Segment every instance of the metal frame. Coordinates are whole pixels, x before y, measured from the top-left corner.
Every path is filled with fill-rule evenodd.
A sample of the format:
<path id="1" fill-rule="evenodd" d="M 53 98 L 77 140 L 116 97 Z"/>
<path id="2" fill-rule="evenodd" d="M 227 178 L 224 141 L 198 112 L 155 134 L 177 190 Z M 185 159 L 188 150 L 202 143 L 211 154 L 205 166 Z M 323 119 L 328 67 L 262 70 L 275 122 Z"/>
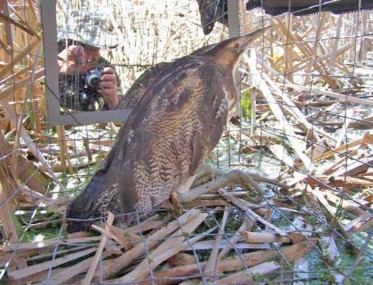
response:
<path id="1" fill-rule="evenodd" d="M 240 36 L 240 21 L 239 17 L 240 11 L 240 6 L 239 4 L 240 0 L 229 0 L 228 2 L 227 0 L 228 18 L 228 27 L 229 37 L 235 37 Z"/>
<path id="2" fill-rule="evenodd" d="M 60 113 L 60 106 L 58 84 L 57 48 L 56 0 L 40 0 L 41 8 L 41 14 L 43 33 L 43 41 L 45 61 L 45 74 L 46 94 L 46 98 L 48 114 L 47 118 L 50 124 L 88 124 L 102 122 L 121 121 L 125 121 L 129 115 L 132 109 L 110 110 L 106 111 L 78 112 L 64 115 Z"/>
<path id="3" fill-rule="evenodd" d="M 236 37 L 241 35 L 240 26 L 240 19 L 239 15 L 240 11 L 240 3 L 239 5 L 240 0 L 231 0 L 227 1 L 228 24 L 228 28 L 229 38 Z M 235 72 L 234 77 L 236 85 L 238 98 L 241 98 L 241 88 L 240 79 L 241 75 L 238 69 Z M 238 100 L 237 104 L 236 115 L 240 115 L 240 100 Z"/>

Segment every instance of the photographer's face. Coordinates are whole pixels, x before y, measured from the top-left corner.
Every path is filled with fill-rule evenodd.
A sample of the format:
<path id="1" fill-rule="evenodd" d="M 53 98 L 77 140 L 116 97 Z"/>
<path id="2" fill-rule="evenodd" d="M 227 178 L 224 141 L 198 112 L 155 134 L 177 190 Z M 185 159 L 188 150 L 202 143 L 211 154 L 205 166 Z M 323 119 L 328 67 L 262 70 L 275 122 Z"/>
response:
<path id="1" fill-rule="evenodd" d="M 100 56 L 100 48 L 95 47 L 83 44 L 82 45 L 85 51 L 87 63 L 94 63 L 98 61 Z"/>

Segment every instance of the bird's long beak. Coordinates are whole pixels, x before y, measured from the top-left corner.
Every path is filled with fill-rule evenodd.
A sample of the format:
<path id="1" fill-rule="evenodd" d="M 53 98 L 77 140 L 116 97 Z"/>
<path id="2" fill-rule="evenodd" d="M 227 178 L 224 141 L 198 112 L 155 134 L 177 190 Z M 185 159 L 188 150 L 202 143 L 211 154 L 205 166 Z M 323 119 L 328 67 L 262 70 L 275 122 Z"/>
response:
<path id="1" fill-rule="evenodd" d="M 248 34 L 239 36 L 231 39 L 234 43 L 239 45 L 239 51 L 237 51 L 240 55 L 244 53 L 249 48 L 250 44 L 256 40 L 258 38 L 263 35 L 265 31 L 266 31 L 273 27 L 272 26 L 268 26 L 256 30 Z"/>
<path id="2" fill-rule="evenodd" d="M 261 28 L 251 33 L 244 35 L 232 38 L 226 40 L 221 42 L 214 47 L 207 51 L 206 50 L 206 55 L 212 57 L 215 63 L 225 70 L 230 71 L 234 70 L 238 63 L 241 59 L 243 55 L 247 50 L 252 43 L 272 26 L 267 27 Z"/>

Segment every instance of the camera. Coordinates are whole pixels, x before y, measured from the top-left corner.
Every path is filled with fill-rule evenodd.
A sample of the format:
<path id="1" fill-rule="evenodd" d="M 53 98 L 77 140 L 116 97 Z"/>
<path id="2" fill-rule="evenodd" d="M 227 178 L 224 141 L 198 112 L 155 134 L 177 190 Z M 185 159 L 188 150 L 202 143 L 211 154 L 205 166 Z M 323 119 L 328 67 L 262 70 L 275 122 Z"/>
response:
<path id="1" fill-rule="evenodd" d="M 99 85 L 101 76 L 102 76 L 102 70 L 98 69 L 92 69 L 87 72 L 81 79 L 81 86 L 79 94 L 79 101 L 81 109 L 85 111 L 94 111 L 95 109 L 95 102 L 96 102 L 99 95 L 98 90 Z"/>
<path id="2" fill-rule="evenodd" d="M 86 85 L 92 88 L 96 88 L 97 89 L 99 85 L 101 76 L 102 74 L 101 70 L 97 69 L 91 69 L 93 70 L 89 70 L 86 76 L 85 83 L 86 81 Z"/>

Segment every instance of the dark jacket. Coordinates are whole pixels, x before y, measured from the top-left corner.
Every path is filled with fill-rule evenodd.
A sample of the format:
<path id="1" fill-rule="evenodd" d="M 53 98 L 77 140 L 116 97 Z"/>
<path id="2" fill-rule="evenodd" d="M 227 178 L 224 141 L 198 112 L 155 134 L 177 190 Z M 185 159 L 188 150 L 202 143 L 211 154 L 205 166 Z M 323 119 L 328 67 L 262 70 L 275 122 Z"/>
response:
<path id="1" fill-rule="evenodd" d="M 65 109 L 86 111 L 105 110 L 109 110 L 107 105 L 104 101 L 101 95 L 97 92 L 97 87 L 89 86 L 88 79 L 96 71 L 101 71 L 105 67 L 110 67 L 115 68 L 104 58 L 101 56 L 94 69 L 92 69 L 87 73 L 82 73 L 74 75 L 59 75 L 59 82 L 60 102 L 63 112 L 67 110 Z M 117 75 L 118 89 L 118 95 L 122 98 L 120 87 L 120 81 Z"/>

